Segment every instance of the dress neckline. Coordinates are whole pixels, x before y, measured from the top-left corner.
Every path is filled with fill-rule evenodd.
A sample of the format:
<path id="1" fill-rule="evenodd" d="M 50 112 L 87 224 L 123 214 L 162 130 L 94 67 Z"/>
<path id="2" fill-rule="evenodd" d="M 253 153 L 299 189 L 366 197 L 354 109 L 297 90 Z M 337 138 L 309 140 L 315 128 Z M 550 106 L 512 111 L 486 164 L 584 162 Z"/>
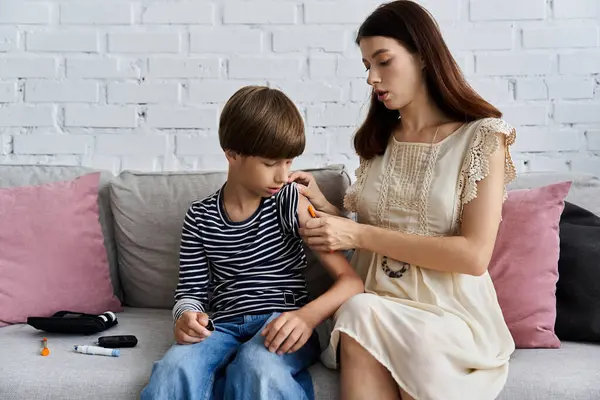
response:
<path id="1" fill-rule="evenodd" d="M 439 141 L 434 143 L 426 142 L 407 142 L 399 141 L 391 134 L 391 140 L 393 144 L 401 146 L 406 146 L 429 147 L 433 147 L 440 146 L 461 131 L 468 125 L 471 123 L 465 122 L 460 126 L 444 138 Z"/>

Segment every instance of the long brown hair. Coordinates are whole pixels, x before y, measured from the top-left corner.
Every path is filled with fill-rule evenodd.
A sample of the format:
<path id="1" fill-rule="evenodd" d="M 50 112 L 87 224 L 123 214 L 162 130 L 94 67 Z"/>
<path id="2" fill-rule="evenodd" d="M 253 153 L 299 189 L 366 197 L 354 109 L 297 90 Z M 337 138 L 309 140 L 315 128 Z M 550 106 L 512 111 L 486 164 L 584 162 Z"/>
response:
<path id="1" fill-rule="evenodd" d="M 421 57 L 425 65 L 424 74 L 429 95 L 444 114 L 457 121 L 467 122 L 487 117 L 501 117 L 503 113 L 485 100 L 467 83 L 449 50 L 434 19 L 428 11 L 413 1 L 407 0 L 398 0 L 379 6 L 363 23 L 359 29 L 356 40 L 357 46 L 364 37 L 382 36 L 395 39 L 410 52 Z M 365 120 L 356 133 L 354 140 L 354 147 L 359 156 L 369 159 L 384 153 L 393 130 L 398 123 L 399 111 L 387 109 L 372 92 L 369 110 Z"/>

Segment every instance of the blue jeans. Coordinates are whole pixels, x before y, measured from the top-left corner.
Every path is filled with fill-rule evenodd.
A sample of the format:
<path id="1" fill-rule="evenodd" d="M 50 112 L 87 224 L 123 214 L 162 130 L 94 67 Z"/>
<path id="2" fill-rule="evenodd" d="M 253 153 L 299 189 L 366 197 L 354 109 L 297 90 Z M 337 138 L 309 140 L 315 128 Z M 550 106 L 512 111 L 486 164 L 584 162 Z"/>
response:
<path id="1" fill-rule="evenodd" d="M 264 315 L 249 315 L 215 323 L 215 331 L 205 340 L 197 344 L 172 346 L 161 360 L 154 364 L 149 384 L 141 392 L 141 400 L 181 400 L 185 399 L 194 400 L 218 399 L 235 400 L 255 400 L 259 399 L 272 400 L 284 399 L 295 400 L 314 400 L 313 383 L 307 368 L 318 360 L 320 350 L 318 338 L 315 332 L 300 350 L 294 353 L 281 355 L 269 352 L 264 343 L 264 338 L 260 334 L 264 326 L 280 314 L 275 313 Z"/>

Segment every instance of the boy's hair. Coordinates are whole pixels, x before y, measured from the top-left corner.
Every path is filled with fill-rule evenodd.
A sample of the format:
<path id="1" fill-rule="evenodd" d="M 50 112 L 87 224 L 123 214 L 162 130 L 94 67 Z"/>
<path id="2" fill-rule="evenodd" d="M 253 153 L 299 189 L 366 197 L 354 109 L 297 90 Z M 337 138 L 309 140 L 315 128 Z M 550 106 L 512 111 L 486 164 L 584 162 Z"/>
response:
<path id="1" fill-rule="evenodd" d="M 244 86 L 232 95 L 225 105 L 220 116 L 219 131 L 219 139 L 222 149 L 236 152 L 244 156 L 252 156 L 270 159 L 291 159 L 303 154 L 305 147 L 305 141 L 304 122 L 295 104 L 281 91 L 262 86 Z"/>

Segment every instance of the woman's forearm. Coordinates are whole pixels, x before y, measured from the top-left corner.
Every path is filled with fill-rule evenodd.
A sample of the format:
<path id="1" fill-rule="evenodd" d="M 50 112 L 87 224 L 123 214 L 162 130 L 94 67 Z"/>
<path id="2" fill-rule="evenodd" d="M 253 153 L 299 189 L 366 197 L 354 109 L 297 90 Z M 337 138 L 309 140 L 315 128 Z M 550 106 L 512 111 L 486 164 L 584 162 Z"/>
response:
<path id="1" fill-rule="evenodd" d="M 321 211 L 327 214 L 335 216 L 341 216 L 341 211 L 334 205 L 328 201 L 326 205 L 319 211 Z"/>
<path id="2" fill-rule="evenodd" d="M 396 231 L 392 231 L 360 223 L 357 236 L 358 247 L 401 261 L 428 269 L 446 272 L 453 272 L 474 275 L 480 275 L 484 273 L 489 263 L 491 256 L 491 252 L 462 236 L 435 237 L 412 235 Z"/>

